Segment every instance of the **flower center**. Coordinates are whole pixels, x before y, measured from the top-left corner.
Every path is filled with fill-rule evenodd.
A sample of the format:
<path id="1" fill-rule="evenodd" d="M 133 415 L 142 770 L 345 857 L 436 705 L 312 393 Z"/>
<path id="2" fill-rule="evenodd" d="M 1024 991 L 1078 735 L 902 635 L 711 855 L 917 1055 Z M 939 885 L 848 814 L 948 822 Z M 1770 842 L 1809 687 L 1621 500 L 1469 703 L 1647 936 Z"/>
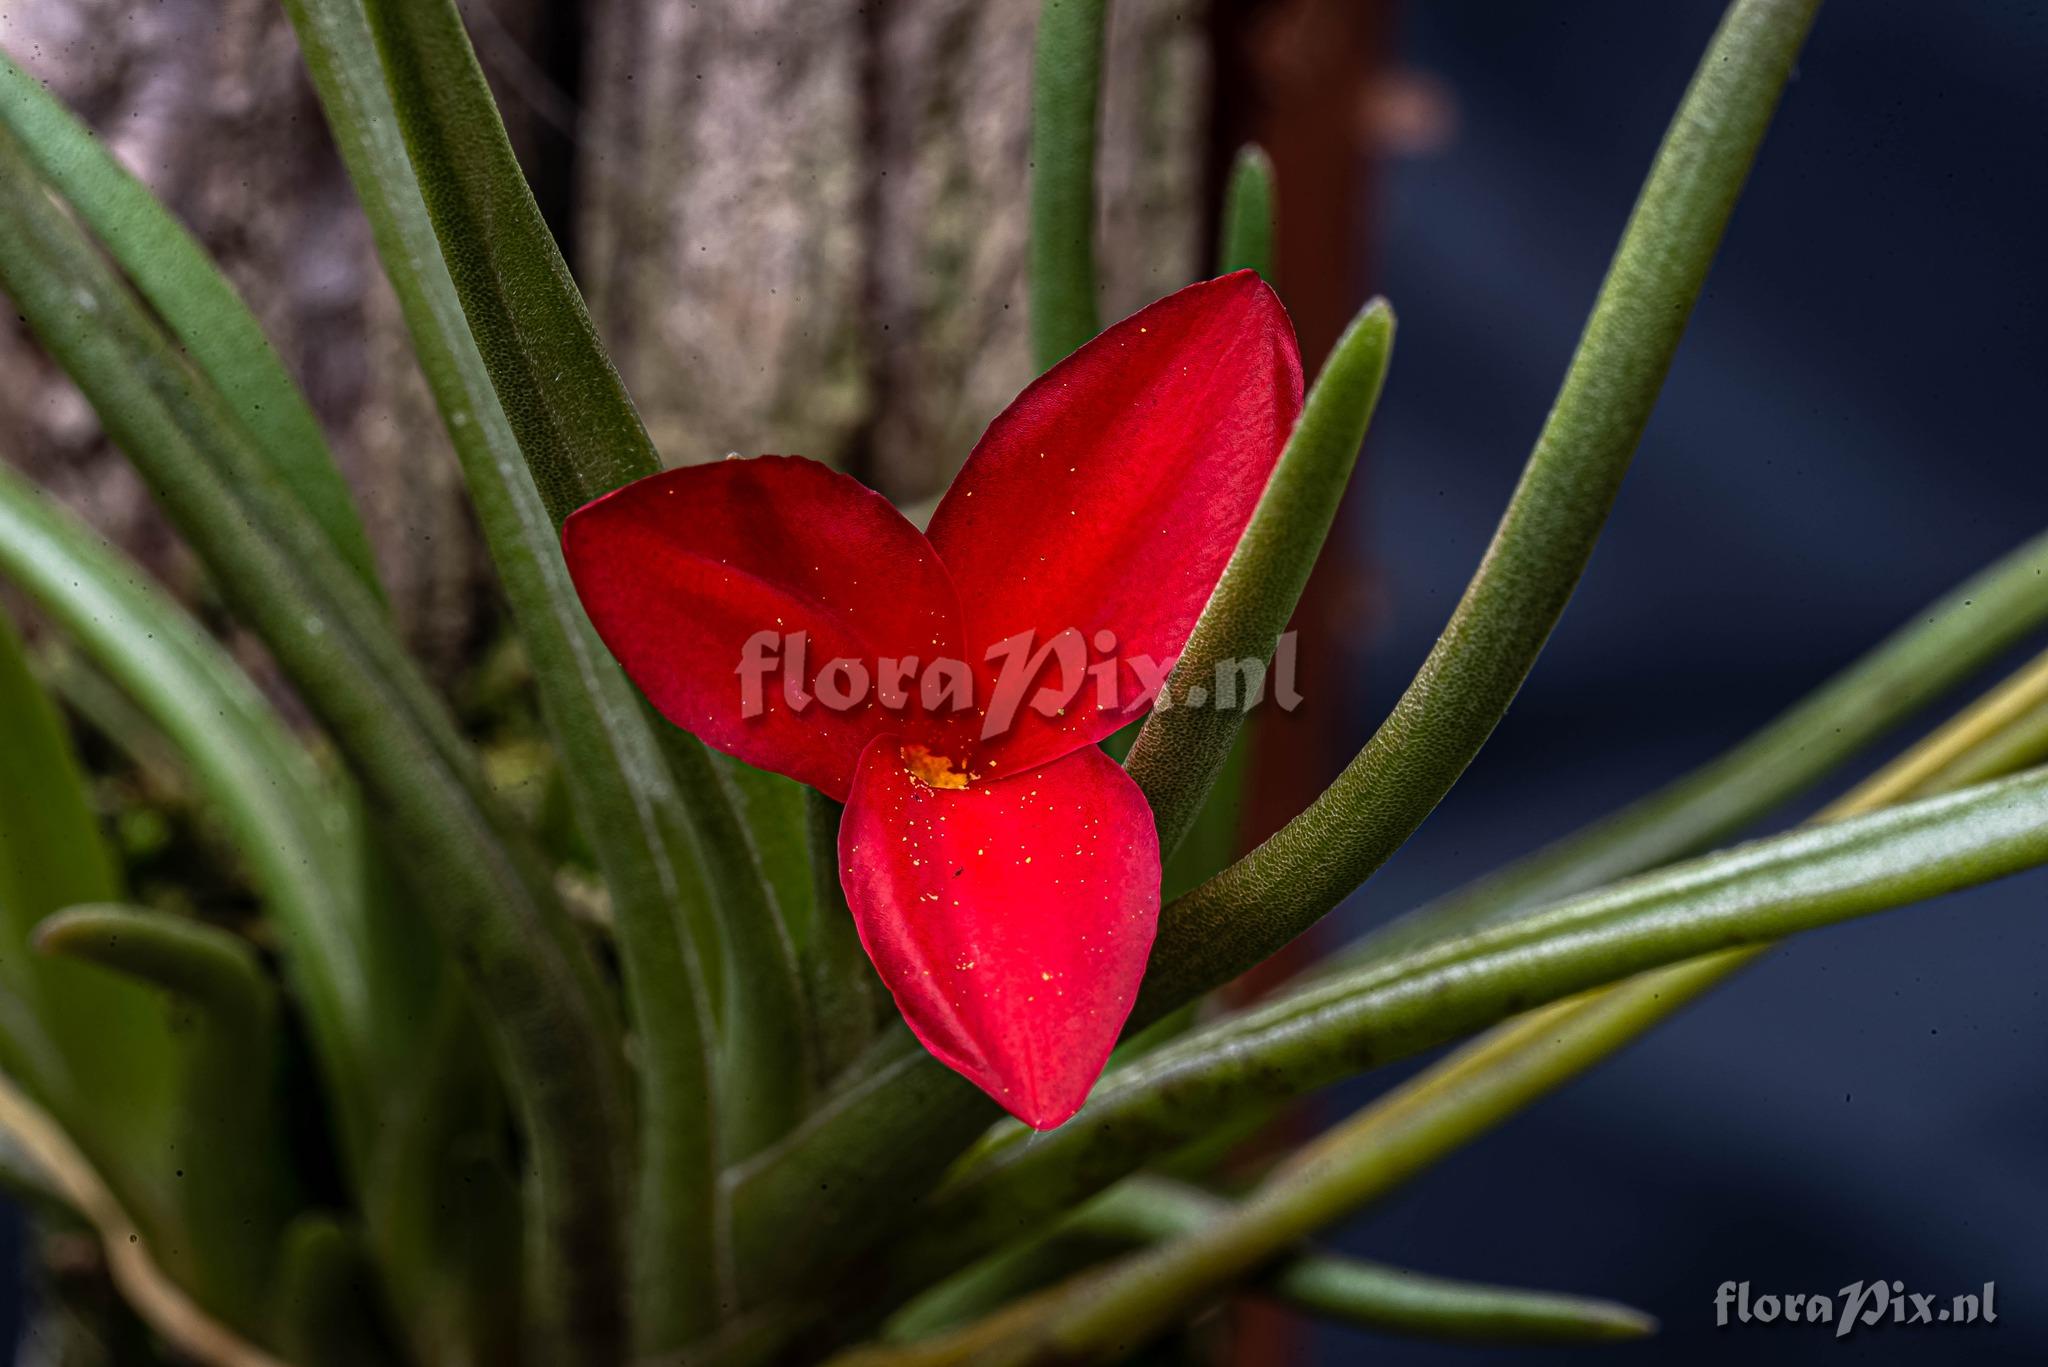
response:
<path id="1" fill-rule="evenodd" d="M 902 747 L 901 757 L 912 776 L 929 787 L 937 789 L 966 789 L 972 776 L 963 769 L 957 769 L 951 757 L 935 753 L 924 745 L 910 744 Z"/>

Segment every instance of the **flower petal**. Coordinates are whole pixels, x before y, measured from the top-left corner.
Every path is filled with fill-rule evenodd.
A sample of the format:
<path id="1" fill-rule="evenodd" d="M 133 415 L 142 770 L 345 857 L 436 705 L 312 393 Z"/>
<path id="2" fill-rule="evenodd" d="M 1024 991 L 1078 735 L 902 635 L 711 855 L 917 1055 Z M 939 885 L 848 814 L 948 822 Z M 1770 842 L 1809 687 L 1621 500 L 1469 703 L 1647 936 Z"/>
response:
<path id="1" fill-rule="evenodd" d="M 883 736 L 864 752 L 839 834 L 842 880 L 865 947 L 913 1032 L 933 1054 L 1035 1129 L 1058 1125 L 1078 1110 L 1099 1075 L 1135 1000 L 1156 929 L 1161 864 L 1153 820 L 1136 785 L 1103 752 L 1090 746 L 1037 770 L 962 789 L 931 788 L 909 774 L 895 736 Z"/>
<path id="2" fill-rule="evenodd" d="M 1072 628 L 1093 648 L 1098 630 L 1113 632 L 1117 656 L 1147 655 L 1163 673 L 1177 657 L 1254 510 L 1302 406 L 1302 370 L 1293 330 L 1275 294 L 1253 273 L 1246 271 L 1183 289 L 1110 328 L 1032 384 L 988 429 L 929 523 L 929 535 L 960 593 L 970 654 L 1030 630 L 1037 646 Z M 1092 681 L 1060 717 L 1019 709 L 1011 733 L 987 747 L 1006 773 L 1028 768 L 1109 733 L 1144 710 L 1150 697 L 1142 676 L 1124 664 L 1109 708 L 1100 708 Z M 993 671 L 985 671 L 984 697 L 993 690 Z"/>
<path id="3" fill-rule="evenodd" d="M 636 481 L 576 511 L 564 525 L 564 549 L 573 580 L 598 633 L 638 686 L 669 719 L 715 747 L 844 799 L 863 746 L 885 728 L 917 730 L 926 724 L 914 700 L 900 710 L 880 706 L 875 672 L 882 659 L 960 655 L 957 596 L 928 542 L 886 499 L 820 464 L 799 458 L 768 456 L 680 468 Z M 805 669 L 787 668 L 793 649 L 779 647 L 779 667 L 754 689 L 761 709 L 752 716 L 740 667 L 750 639 L 763 632 L 804 633 Z M 858 660 L 869 674 L 866 701 L 837 711 L 814 686 L 820 669 L 833 659 Z M 839 676 L 842 694 L 854 680 Z"/>

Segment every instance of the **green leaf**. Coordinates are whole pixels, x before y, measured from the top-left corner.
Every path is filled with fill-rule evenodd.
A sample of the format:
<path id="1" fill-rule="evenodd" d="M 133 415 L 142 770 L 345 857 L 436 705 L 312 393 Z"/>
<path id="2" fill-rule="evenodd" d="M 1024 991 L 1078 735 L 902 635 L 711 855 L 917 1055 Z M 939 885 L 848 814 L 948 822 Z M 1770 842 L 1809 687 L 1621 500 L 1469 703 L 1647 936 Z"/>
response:
<path id="1" fill-rule="evenodd" d="M 1504 713 L 1560 616 L 1586 564 L 1650 413 L 1739 192 L 1813 17 L 1819 0 L 1737 0 L 1721 24 L 1665 137 L 1548 419 L 1495 537 L 1437 643 L 1384 724 L 1326 793 L 1253 853 L 1165 909 L 1139 1015 L 1167 1009 L 1256 965 L 1322 917 L 1401 845 L 1457 780 Z"/>
<path id="2" fill-rule="evenodd" d="M 227 652 L 169 597 L 151 586 L 143 570 L 17 476 L 0 469 L 0 575 L 26 591 L 146 713 L 190 765 L 206 797 L 236 839 L 283 937 L 286 971 L 303 1010 L 336 1112 L 351 1171 L 359 1175 L 381 1118 L 375 1076 L 408 1060 L 414 1045 L 403 1022 L 418 1018 L 424 994 L 413 986 L 434 949 L 411 916 L 366 895 L 362 841 L 352 797 L 327 779 Z"/>
<path id="3" fill-rule="evenodd" d="M 804 948 L 803 964 L 818 1046 L 818 1065 L 823 1078 L 837 1077 L 868 1048 L 876 1035 L 887 993 L 866 956 L 839 879 L 838 836 L 842 807 L 821 793 L 805 789 L 808 864 L 813 880 L 813 918 Z"/>
<path id="4" fill-rule="evenodd" d="M 137 705 L 173 744 L 244 854 L 282 944 L 283 962 L 337 1121 L 344 1164 L 356 1193 L 409 1180 L 406 1164 L 442 1172 L 444 1132 L 429 1125 L 424 1137 L 407 1120 L 410 1110 L 392 1103 L 389 1078 L 409 1075 L 428 1091 L 466 1097 L 470 1110 L 489 1111 L 449 1059 L 478 1045 L 421 1048 L 419 1022 L 449 1016 L 441 1034 L 475 1030 L 424 919 L 389 882 L 367 843 L 358 797 L 322 773 L 222 646 L 149 581 L 144 571 L 36 490 L 0 468 L 0 575 L 24 590 Z M 446 1294 L 418 1290 L 462 1264 L 429 1238 L 422 1249 L 404 1247 L 411 1226 L 371 1220 L 378 1244 L 405 1273 L 396 1289 L 417 1322 Z M 493 1295 L 504 1279 L 492 1268 Z"/>
<path id="5" fill-rule="evenodd" d="M 1508 1022 L 1449 1056 L 1358 1114 L 1341 1131 L 1289 1166 L 1293 1204 L 1356 1205 L 1442 1158 L 1543 1095 L 1597 1065 L 1759 957 L 1769 946 L 1752 946 L 1682 962 L 1545 1008 Z M 2048 655 L 2043 655 L 1916 746 L 1817 815 L 1824 822 L 1876 809 L 1913 794 L 1949 792 L 1971 779 L 2006 773 L 2048 757 L 2048 733 L 2039 722 L 2048 706 Z M 1194 1259 L 1161 1270 L 1167 1281 L 1185 1284 Z"/>
<path id="6" fill-rule="evenodd" d="M 43 953 L 94 965 L 170 993 L 179 1008 L 175 1020 L 189 1047 L 175 1127 L 166 1151 L 174 1167 L 172 1183 L 184 1237 L 165 1251 L 178 1257 L 203 1305 L 245 1329 L 265 1325 L 275 1246 L 298 1195 L 284 1117 L 277 993 L 251 946 L 227 932 L 168 914 L 103 903 L 69 908 L 39 924 L 33 943 Z"/>
<path id="7" fill-rule="evenodd" d="M 2034 538 L 1913 615 L 1886 639 L 1738 746 L 1622 810 L 1376 931 L 1342 958 L 1392 952 L 1605 883 L 1713 846 L 1791 799 L 2048 621 L 2048 533 Z M 2008 770 L 1993 769 L 1962 777 L 1957 786 Z"/>
<path id="8" fill-rule="evenodd" d="M 570 793 L 610 888 L 640 1053 L 642 1108 L 630 1286 L 639 1350 L 675 1348 L 713 1323 L 722 1297 L 714 1277 L 675 1282 L 674 1267 L 720 1267 L 714 1177 L 718 1158 L 710 1106 L 713 1034 L 705 972 L 679 919 L 697 906 L 687 855 L 694 848 L 727 932 L 728 955 L 748 972 L 730 975 L 728 1043 L 744 1050 L 721 1080 L 719 1118 L 749 1149 L 794 1125 L 808 1073 L 798 1047 L 802 1014 L 789 994 L 768 1003 L 746 993 L 767 983 L 795 991 L 793 958 L 748 953 L 776 929 L 758 867 L 729 833 L 739 825 L 709 757 L 693 739 L 661 733 L 585 618 L 559 549 L 558 523 L 581 502 L 659 467 L 638 418 L 603 353 L 518 168 L 452 2 L 289 0 L 288 9 L 454 446 L 534 671 Z M 603 1354 L 603 1339 L 579 1334 L 578 1350 Z"/>
<path id="9" fill-rule="evenodd" d="M 976 1154 L 927 1213 L 910 1267 L 938 1271 L 1124 1175 L 1151 1157 L 1253 1108 L 1306 1092 L 1538 1006 L 1666 963 L 1787 935 L 1964 888 L 2048 862 L 2048 773 L 2032 773 L 1863 817 L 1743 845 L 1552 905 L 1511 922 L 1359 967 L 1225 1017 L 1105 1078 L 1081 1114 L 1057 1131 L 1028 1138 L 1014 1125 Z"/>
<path id="10" fill-rule="evenodd" d="M 402 1358 L 384 1325 L 375 1264 L 359 1236 L 331 1215 L 311 1212 L 294 1221 L 283 1242 L 276 1300 L 280 1344 L 298 1367 L 383 1367 Z"/>
<path id="11" fill-rule="evenodd" d="M 1285 1251 L 1256 1280 L 1261 1290 L 1290 1307 L 1377 1331 L 1455 1342 L 1528 1344 L 1601 1342 L 1641 1337 L 1654 1331 L 1655 1321 L 1639 1311 L 1605 1300 L 1457 1281 L 1384 1264 L 1312 1251 Z M 1148 1246 L 1198 1236 L 1237 1215 L 1238 1203 L 1170 1179 L 1141 1174 L 1114 1186 L 1061 1221 L 1052 1235 L 1004 1252 L 936 1289 L 890 1323 L 891 1338 L 920 1339 L 996 1309 L 1011 1299 L 1097 1261 L 1104 1246 Z M 1098 1271 L 1047 1311 L 1070 1306 L 1102 1274 Z"/>
<path id="12" fill-rule="evenodd" d="M 1274 279 L 1275 195 L 1273 162 L 1257 144 L 1247 144 L 1236 153 L 1225 193 L 1217 273 L 1224 276 L 1243 269 L 1252 269 L 1270 282 Z"/>
<path id="13" fill-rule="evenodd" d="M 1247 712 L 1267 689 L 1263 671 L 1255 684 L 1236 667 L 1243 661 L 1269 662 L 1302 593 L 1338 509 L 1384 381 L 1392 346 L 1395 318 L 1383 299 L 1369 302 L 1342 337 L 1315 383 L 1275 471 L 1170 677 L 1162 699 L 1183 698 L 1191 686 L 1202 686 L 1218 705 L 1157 707 L 1144 723 L 1125 765 L 1154 811 L 1162 849 L 1171 853 L 1192 825 L 1230 755 Z M 1220 679 L 1234 671 L 1244 692 L 1242 707 L 1221 706 Z"/>
<path id="14" fill-rule="evenodd" d="M 440 258 L 547 515 L 557 527 L 574 509 L 624 484 L 659 471 L 660 460 L 592 326 L 588 313 L 524 178 L 453 0 L 366 0 L 365 11 L 411 170 L 399 181 L 362 194 L 380 223 L 380 244 L 439 242 Z M 363 127 L 349 153 L 352 174 L 398 171 L 392 148 L 366 136 L 383 117 L 366 89 L 377 68 L 351 68 L 343 78 L 358 88 L 356 101 L 341 105 L 335 85 L 325 104 Z M 339 21 L 319 20 L 317 41 L 333 56 L 368 57 L 335 45 Z M 394 277 L 438 275 L 422 261 L 393 262 L 387 254 L 386 268 Z M 401 285 L 417 295 L 438 293 L 441 281 L 417 278 Z M 311 16 L 334 7 L 323 0 L 303 0 Z M 469 361 L 451 357 L 439 363 L 452 369 Z"/>
<path id="15" fill-rule="evenodd" d="M 812 932 L 815 894 L 808 829 L 808 788 L 794 780 L 755 767 L 723 754 L 717 758 L 734 798 L 734 807 L 759 858 L 761 873 L 769 886 L 789 940 L 800 956 Z"/>
<path id="16" fill-rule="evenodd" d="M 4 614 L 0 614 L 0 718 L 6 719 L 0 762 L 0 980 L 0 1071 L 13 1078 L 58 1122 L 144 1227 L 162 1233 L 174 1227 L 162 1156 L 175 1122 L 177 1080 L 185 1050 L 171 1038 L 151 994 L 84 965 L 54 962 L 27 953 L 34 927 L 44 918 L 77 901 L 119 897 L 118 871 L 101 837 L 84 779 L 61 718 L 31 674 L 21 642 Z"/>
<path id="17" fill-rule="evenodd" d="M 248 308 L 195 239 L 147 188 L 120 165 L 85 126 L 33 77 L 0 53 L 0 123 L 11 129 L 34 164 L 125 270 L 198 367 L 222 393 L 254 442 L 338 553 L 374 593 L 381 593 L 366 532 L 313 412 Z"/>
<path id="18" fill-rule="evenodd" d="M 1029 1349 L 1015 1358 L 1041 1355 L 1076 1361 L 1105 1359 L 1122 1354 L 1214 1301 L 1219 1292 L 1288 1254 L 1301 1240 L 1397 1187 L 1422 1163 L 1435 1156 L 1448 1136 L 1468 1133 L 1482 1108 L 1495 1120 L 1547 1092 L 1584 1065 L 1580 1051 L 1552 1045 L 1547 1011 L 1524 1018 L 1522 1038 L 1538 1045 L 1520 1056 L 1510 1076 L 1488 1091 L 1485 1108 L 1471 1107 L 1460 1087 L 1462 1072 L 1434 1073 L 1425 1085 L 1410 1085 L 1287 1157 L 1247 1198 L 1172 1232 L 1172 1237 L 1094 1276 L 1040 1326 Z M 1516 1328 L 1536 1328 L 1552 1341 L 1642 1336 L 1651 1325 L 1637 1313 L 1597 1302 L 1590 1315 L 1554 1305 L 1538 1309 L 1533 1326 L 1527 1323 L 1527 1293 L 1487 1290 L 1474 1297 L 1464 1288 L 1403 1287 L 1398 1273 L 1377 1283 L 1396 1294 L 1398 1305 L 1422 1313 L 1422 1328 L 1445 1337 L 1512 1337 Z M 1361 1279 L 1310 1269 L 1311 1283 L 1356 1285 Z"/>
<path id="19" fill-rule="evenodd" d="M 209 1023 L 221 1026 L 217 1043 L 232 1052 L 247 1049 L 267 1056 L 275 1053 L 278 1002 L 276 987 L 264 972 L 255 950 L 238 936 L 203 923 L 147 909 L 109 903 L 76 905 L 43 920 L 34 933 L 34 945 L 42 952 L 90 962 L 160 988 L 191 1004 Z M 262 1074 L 242 1066 L 221 1070 L 246 1082 Z M 251 1058 L 242 1055 L 234 1061 L 246 1065 Z"/>
<path id="20" fill-rule="evenodd" d="M 1094 251 L 1095 211 L 1094 182 L 1101 78 L 1108 0 L 1043 0 L 1037 29 L 1032 96 L 1030 261 L 1029 270 L 1031 343 L 1036 367 L 1043 372 L 1100 332 Z"/>
<path id="21" fill-rule="evenodd" d="M 487 1027 L 494 1031 L 530 1145 L 530 1225 L 540 1337 L 608 1343 L 617 1324 L 627 1116 L 619 1032 L 594 965 L 554 894 L 545 865 L 490 792 L 452 720 L 394 639 L 381 608 L 288 491 L 217 394 L 183 359 L 50 198 L 10 134 L 0 129 L 0 280 L 38 336 L 86 395 L 243 620 L 260 635 L 359 772 L 375 808 L 396 832 L 445 947 L 469 977 Z"/>

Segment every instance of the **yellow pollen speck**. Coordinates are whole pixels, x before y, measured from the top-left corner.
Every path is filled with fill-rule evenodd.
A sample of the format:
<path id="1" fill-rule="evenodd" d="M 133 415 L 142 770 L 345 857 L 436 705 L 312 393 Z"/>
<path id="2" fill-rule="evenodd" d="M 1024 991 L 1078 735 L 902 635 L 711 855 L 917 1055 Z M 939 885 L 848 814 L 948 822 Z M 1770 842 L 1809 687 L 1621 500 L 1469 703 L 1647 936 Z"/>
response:
<path id="1" fill-rule="evenodd" d="M 952 759 L 934 753 L 923 745 L 904 745 L 901 750 L 902 759 L 913 778 L 930 788 L 954 790 L 967 789 L 970 775 L 955 768 Z"/>

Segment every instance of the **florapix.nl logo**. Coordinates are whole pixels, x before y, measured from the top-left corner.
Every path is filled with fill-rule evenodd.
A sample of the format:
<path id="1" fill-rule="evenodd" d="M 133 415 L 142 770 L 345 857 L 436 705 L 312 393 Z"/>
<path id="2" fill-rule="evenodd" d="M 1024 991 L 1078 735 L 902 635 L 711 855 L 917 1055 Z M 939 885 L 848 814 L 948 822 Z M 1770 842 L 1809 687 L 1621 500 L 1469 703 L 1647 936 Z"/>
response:
<path id="1" fill-rule="evenodd" d="M 1081 706 L 1133 715 L 1144 709 L 1209 708 L 1221 711 L 1247 711 L 1267 701 L 1290 713 L 1302 702 L 1297 686 L 1297 641 L 1293 631 L 1281 635 L 1270 663 L 1259 658 L 1222 658 L 1203 668 L 1178 668 L 1182 662 L 1120 651 L 1114 633 L 1067 628 L 1040 641 L 1037 631 L 1024 631 L 994 643 L 979 663 L 953 657 L 821 655 L 806 632 L 757 631 L 745 641 L 737 668 L 743 717 L 758 718 L 779 704 L 798 716 L 815 706 L 834 712 L 851 712 L 873 705 L 899 714 L 914 709 L 936 716 L 980 714 L 979 739 L 988 740 L 1008 733 L 1026 707 L 1049 720 Z"/>
<path id="2" fill-rule="evenodd" d="M 1991 1325 L 1997 1320 L 1995 1283 L 1986 1281 L 1979 1290 L 1949 1295 L 1909 1291 L 1901 1280 L 1854 1281 L 1834 1293 L 1800 1292 L 1753 1292 L 1750 1282 L 1723 1281 L 1716 1290 L 1714 1301 L 1716 1327 L 1767 1325 L 1817 1326 L 1844 1340 L 1856 1332 L 1887 1326 L 1943 1325 Z"/>

